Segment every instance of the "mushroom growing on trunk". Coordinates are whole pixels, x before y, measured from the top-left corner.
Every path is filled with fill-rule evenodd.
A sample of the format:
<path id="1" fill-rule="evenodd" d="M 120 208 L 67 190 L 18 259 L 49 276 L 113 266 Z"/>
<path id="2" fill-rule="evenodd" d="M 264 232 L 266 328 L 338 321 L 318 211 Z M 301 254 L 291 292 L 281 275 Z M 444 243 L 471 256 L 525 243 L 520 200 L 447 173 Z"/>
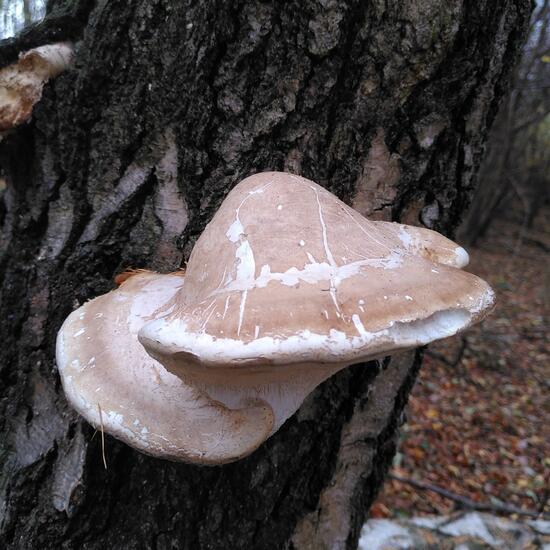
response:
<path id="1" fill-rule="evenodd" d="M 41 98 L 43 86 L 50 78 L 54 78 L 69 67 L 73 59 L 73 46 L 69 43 L 54 43 L 29 50 L 21 54 L 18 61 L 0 70 L 0 132 L 6 131 L 28 120 L 31 116 L 33 107 Z"/>
<path id="2" fill-rule="evenodd" d="M 142 451 L 156 456 L 204 464 L 221 464 L 249 455 L 291 416 L 315 387 L 346 366 L 423 345 L 458 333 L 484 317 L 493 307 L 494 293 L 480 278 L 461 270 L 468 262 L 467 252 L 435 231 L 393 223 L 369 221 L 311 180 L 285 173 L 267 172 L 244 179 L 229 194 L 193 249 L 185 275 L 138 272 L 123 282 L 120 288 L 87 303 L 70 315 L 59 332 L 57 348 L 58 365 L 68 399 L 87 420 Z"/>

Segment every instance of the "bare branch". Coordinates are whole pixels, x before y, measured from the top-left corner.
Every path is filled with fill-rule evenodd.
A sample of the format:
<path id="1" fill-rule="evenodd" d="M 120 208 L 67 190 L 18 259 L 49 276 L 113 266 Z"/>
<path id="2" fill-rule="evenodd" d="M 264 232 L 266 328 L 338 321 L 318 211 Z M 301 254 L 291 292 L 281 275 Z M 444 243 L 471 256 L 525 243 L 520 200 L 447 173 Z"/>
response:
<path id="1" fill-rule="evenodd" d="M 532 517 L 541 517 L 545 518 L 550 517 L 550 514 L 546 514 L 541 511 L 527 510 L 503 503 L 477 502 L 469 498 L 452 492 L 448 490 L 433 484 L 399 476 L 390 472 L 389 477 L 395 480 L 412 486 L 418 489 L 430 491 L 450 500 L 457 502 L 461 507 L 473 510 L 494 512 L 505 514 L 514 514 Z"/>

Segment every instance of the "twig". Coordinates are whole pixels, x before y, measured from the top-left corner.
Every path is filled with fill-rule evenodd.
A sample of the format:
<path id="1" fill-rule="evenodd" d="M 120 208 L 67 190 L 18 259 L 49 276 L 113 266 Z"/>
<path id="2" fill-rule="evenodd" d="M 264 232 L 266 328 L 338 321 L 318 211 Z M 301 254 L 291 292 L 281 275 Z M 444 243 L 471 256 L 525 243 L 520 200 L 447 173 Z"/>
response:
<path id="1" fill-rule="evenodd" d="M 458 366 L 462 360 L 467 347 L 467 341 L 464 336 L 461 340 L 461 345 L 454 359 L 452 360 L 449 359 L 444 355 L 434 351 L 428 348 L 424 351 L 427 355 L 445 364 L 450 367 L 454 368 Z"/>
<path id="2" fill-rule="evenodd" d="M 430 357 L 448 366 L 453 366 L 453 362 L 445 357 L 444 355 L 437 352 L 433 351 L 428 348 L 429 349 L 426 349 L 424 353 Z"/>
<path id="3" fill-rule="evenodd" d="M 101 437 L 102 457 L 105 470 L 107 470 L 107 466 L 106 459 L 105 450 L 104 429 L 102 417 L 102 411 L 100 406 L 98 402 L 98 409 L 99 413 Z"/>
<path id="4" fill-rule="evenodd" d="M 540 248 L 545 252 L 550 252 L 550 246 L 543 242 L 535 238 L 531 237 L 524 237 L 524 239 L 528 244 L 539 247 Z"/>
<path id="5" fill-rule="evenodd" d="M 468 346 L 467 338 L 463 336 L 460 340 L 460 347 L 454 358 L 455 359 L 449 359 L 444 355 L 427 348 L 425 351 L 426 354 L 436 360 L 441 362 L 452 369 L 463 378 L 466 379 L 474 385 L 479 388 L 479 384 L 475 380 L 471 378 L 467 370 L 463 364 L 462 360 Z"/>
<path id="6" fill-rule="evenodd" d="M 546 514 L 541 511 L 528 510 L 505 504 L 482 502 L 477 502 L 467 497 L 454 493 L 436 485 L 408 478 L 406 478 L 390 473 L 389 477 L 397 481 L 408 484 L 418 489 L 430 491 L 458 503 L 465 508 L 480 511 L 485 511 L 509 514 L 514 514 L 532 517 L 550 517 L 550 514 Z"/>
<path id="7" fill-rule="evenodd" d="M 550 490 L 546 489 L 543 493 L 539 501 L 539 504 L 538 509 L 540 514 L 543 514 L 544 509 L 546 505 L 550 498 Z"/>

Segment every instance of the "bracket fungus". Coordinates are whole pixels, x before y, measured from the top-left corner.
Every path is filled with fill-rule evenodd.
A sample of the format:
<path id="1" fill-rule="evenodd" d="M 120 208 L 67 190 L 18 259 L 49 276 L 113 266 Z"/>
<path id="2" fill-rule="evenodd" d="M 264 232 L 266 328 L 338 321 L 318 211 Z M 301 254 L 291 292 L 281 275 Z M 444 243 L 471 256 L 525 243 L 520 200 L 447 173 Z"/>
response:
<path id="1" fill-rule="evenodd" d="M 68 399 L 86 419 L 147 454 L 203 464 L 222 464 L 250 454 L 288 419 L 316 386 L 344 367 L 453 335 L 483 318 L 493 306 L 494 293 L 480 278 L 461 270 L 468 262 L 467 252 L 435 231 L 393 223 L 369 221 L 311 180 L 285 173 L 265 172 L 246 178 L 231 191 L 196 243 L 184 275 L 138 272 L 124 281 L 118 289 L 90 301 L 70 315 L 59 332 L 57 347 L 58 365 Z"/>
<path id="2" fill-rule="evenodd" d="M 69 43 L 54 43 L 29 50 L 21 54 L 18 61 L 0 70 L 0 131 L 7 131 L 29 119 L 34 105 L 40 100 L 44 84 L 51 78 L 55 77 L 68 68 L 73 58 L 73 46 Z"/>

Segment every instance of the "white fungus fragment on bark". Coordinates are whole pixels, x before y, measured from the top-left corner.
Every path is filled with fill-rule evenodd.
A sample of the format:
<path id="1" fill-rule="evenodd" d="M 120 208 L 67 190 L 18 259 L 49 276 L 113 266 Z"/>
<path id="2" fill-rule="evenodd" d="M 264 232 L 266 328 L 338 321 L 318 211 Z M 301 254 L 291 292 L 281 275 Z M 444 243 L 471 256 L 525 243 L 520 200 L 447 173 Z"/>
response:
<path id="1" fill-rule="evenodd" d="M 0 70 L 0 131 L 7 131 L 28 120 L 31 116 L 33 107 L 41 98 L 44 84 L 50 79 L 55 77 L 68 68 L 72 62 L 74 53 L 72 43 L 56 43 L 39 47 L 20 54 L 18 61 Z"/>

